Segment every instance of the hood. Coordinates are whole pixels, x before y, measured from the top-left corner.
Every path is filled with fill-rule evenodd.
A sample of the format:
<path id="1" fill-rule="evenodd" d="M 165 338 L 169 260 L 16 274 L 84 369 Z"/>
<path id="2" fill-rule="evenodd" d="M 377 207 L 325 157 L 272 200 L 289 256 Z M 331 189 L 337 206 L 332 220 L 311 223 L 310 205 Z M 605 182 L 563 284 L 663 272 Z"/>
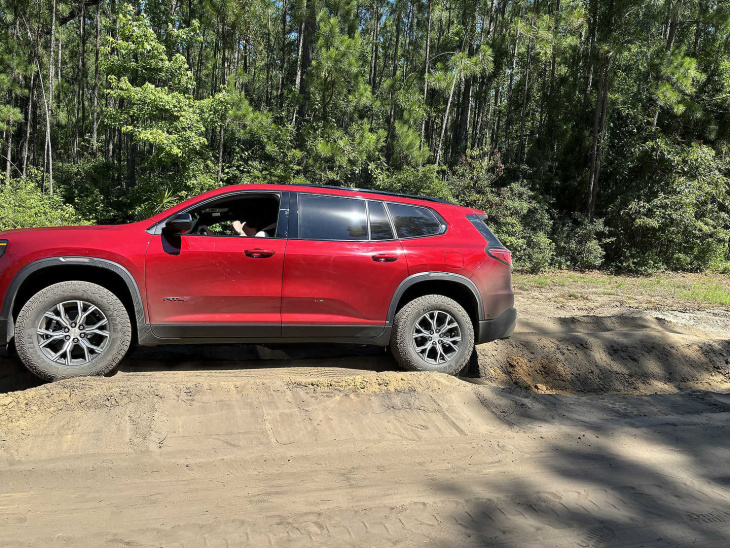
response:
<path id="1" fill-rule="evenodd" d="M 40 233 L 73 231 L 100 231 L 113 229 L 124 225 L 87 225 L 83 226 L 70 226 L 48 227 L 27 228 L 4 230 L 6 231 L 0 231 L 0 238 L 11 237 L 14 235 L 22 235 L 26 234 L 39 233 L 38 236 L 42 236 Z"/>

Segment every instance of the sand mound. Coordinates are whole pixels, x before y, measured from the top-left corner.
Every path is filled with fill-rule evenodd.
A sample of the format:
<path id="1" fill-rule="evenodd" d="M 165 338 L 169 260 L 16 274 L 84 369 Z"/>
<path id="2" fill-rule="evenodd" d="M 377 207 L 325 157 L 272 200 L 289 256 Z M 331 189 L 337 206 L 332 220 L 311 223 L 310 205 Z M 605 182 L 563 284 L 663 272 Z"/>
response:
<path id="1" fill-rule="evenodd" d="M 537 329 L 518 332 L 513 338 L 478 347 L 480 373 L 484 378 L 499 382 L 509 382 L 533 391 L 567 393 L 594 393 L 607 392 L 630 393 L 647 393 L 680 389 L 693 389 L 730 387 L 730 340 L 703 333 L 693 328 L 687 328 L 661 318 L 640 317 L 623 320 L 613 317 L 579 316 L 565 319 L 556 318 L 540 326 L 546 333 Z"/>

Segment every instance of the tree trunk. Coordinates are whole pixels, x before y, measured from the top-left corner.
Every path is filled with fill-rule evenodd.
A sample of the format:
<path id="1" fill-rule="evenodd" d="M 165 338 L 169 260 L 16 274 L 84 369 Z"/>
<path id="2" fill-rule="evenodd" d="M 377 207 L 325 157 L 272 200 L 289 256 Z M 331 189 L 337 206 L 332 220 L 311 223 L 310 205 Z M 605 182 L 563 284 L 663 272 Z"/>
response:
<path id="1" fill-rule="evenodd" d="M 270 88 L 270 74 L 271 70 L 270 66 L 271 62 L 271 11 L 269 7 L 267 10 L 267 24 L 266 41 L 267 45 L 266 58 L 265 86 L 264 95 L 264 104 L 265 108 L 269 108 Z"/>
<path id="2" fill-rule="evenodd" d="M 51 133 L 51 127 L 50 114 L 49 99 L 47 101 L 45 87 L 42 78 L 41 69 L 37 56 L 35 60 L 41 85 L 42 94 L 43 94 L 46 119 L 46 143 L 44 155 L 44 165 L 47 166 L 49 178 L 49 194 L 53 194 L 53 169 L 52 156 Z"/>
<path id="3" fill-rule="evenodd" d="M 531 67 L 532 39 L 529 39 L 526 55 L 527 59 L 524 79 L 525 83 L 523 91 L 523 97 L 521 113 L 519 139 L 518 143 L 517 158 L 518 163 L 524 161 L 525 147 L 525 128 L 527 112 L 530 71 Z"/>
<path id="4" fill-rule="evenodd" d="M 505 154 L 509 153 L 510 137 L 510 130 L 512 123 L 512 113 L 511 104 L 512 92 L 514 79 L 514 75 L 516 70 L 516 64 L 519 36 L 519 29 L 518 27 L 516 34 L 514 47 L 512 57 L 512 68 L 510 73 L 506 99 L 507 105 L 507 114 L 504 128 L 505 134 Z"/>
<path id="5" fill-rule="evenodd" d="M 600 65 L 601 75 L 599 89 L 597 90 L 593 130 L 593 141 L 590 170 L 589 175 L 589 197 L 587 210 L 589 222 L 593 222 L 595 214 L 595 208 L 597 199 L 602 159 L 602 148 L 606 127 L 606 118 L 610 72 L 610 60 L 604 52 L 602 52 Z"/>
<path id="6" fill-rule="evenodd" d="M 6 183 L 10 183 L 11 173 L 11 167 L 12 163 L 11 158 L 12 150 L 13 124 L 12 109 L 13 103 L 11 100 L 10 105 L 11 109 L 10 114 L 7 133 L 7 139 L 6 162 Z"/>
<path id="7" fill-rule="evenodd" d="M 670 0 L 669 7 L 669 18 L 667 26 L 667 37 L 665 46 L 665 50 L 667 53 L 671 52 L 676 36 L 679 20 L 680 12 L 683 4 L 683 0 L 678 0 L 673 6 L 671 0 Z M 656 127 L 661 108 L 657 105 L 653 119 L 652 127 Z"/>
<path id="8" fill-rule="evenodd" d="M 436 159 L 436 166 L 439 165 L 442 152 L 443 142 L 444 137 L 446 128 L 448 121 L 449 114 L 454 92 L 458 78 L 458 69 L 454 75 L 454 80 L 453 80 L 445 113 L 440 136 L 437 154 Z"/>
<path id="9" fill-rule="evenodd" d="M 32 117 L 34 105 L 35 85 L 35 71 L 31 71 L 31 75 L 29 97 L 26 119 L 26 134 L 23 147 L 22 160 L 22 176 L 25 177 L 27 168 L 29 143 L 31 136 Z"/>
<path id="10" fill-rule="evenodd" d="M 315 2 L 310 0 L 305 3 L 305 17 L 302 28 L 302 39 L 300 60 L 301 64 L 298 76 L 299 88 L 299 101 L 297 118 L 299 119 L 299 124 L 303 123 L 308 114 L 309 108 L 309 83 L 307 80 L 307 75 L 313 61 L 316 26 L 316 19 Z"/>
<path id="11" fill-rule="evenodd" d="M 92 140 L 94 153 L 98 150 L 97 141 L 98 115 L 98 100 L 99 78 L 99 54 L 100 44 L 101 26 L 100 22 L 101 18 L 101 1 L 98 2 L 96 9 L 96 36 L 95 59 L 94 92 L 93 111 L 92 134 Z"/>
<path id="12" fill-rule="evenodd" d="M 375 89 L 376 78 L 377 62 L 379 47 L 378 40 L 379 42 L 379 23 L 380 19 L 379 6 L 376 4 L 374 8 L 373 23 L 371 42 L 371 56 L 368 82 L 371 88 Z"/>
<path id="13" fill-rule="evenodd" d="M 56 0 L 52 0 L 52 13 L 50 35 L 49 62 L 49 77 L 48 82 L 49 108 L 52 113 L 53 107 L 53 99 L 54 65 L 54 53 L 56 10 Z M 59 63 L 60 68 L 60 38 L 59 41 L 59 53 L 58 55 Z"/>
<path id="14" fill-rule="evenodd" d="M 426 120 L 426 109 L 428 94 L 428 79 L 430 59 L 430 42 L 432 18 L 432 0 L 428 0 L 428 14 L 425 59 L 424 80 L 424 92 L 423 96 L 424 114 L 422 118 L 420 136 L 420 143 L 419 148 L 422 152 L 424 139 Z"/>
<path id="15" fill-rule="evenodd" d="M 399 59 L 398 57 L 401 29 L 401 15 L 398 10 L 395 15 L 396 19 L 396 26 L 395 43 L 392 63 L 391 68 L 391 82 L 389 98 L 390 102 L 388 126 L 386 141 L 386 154 L 388 161 L 392 157 L 393 137 L 395 113 L 395 108 L 394 91 Z"/>
<path id="16" fill-rule="evenodd" d="M 281 63 L 277 95 L 277 105 L 279 110 L 281 111 L 283 103 L 283 84 L 286 66 L 286 47 L 287 25 L 287 0 L 283 0 L 282 7 L 282 13 L 281 24 L 282 28 L 281 37 L 281 49 L 280 47 Z"/>

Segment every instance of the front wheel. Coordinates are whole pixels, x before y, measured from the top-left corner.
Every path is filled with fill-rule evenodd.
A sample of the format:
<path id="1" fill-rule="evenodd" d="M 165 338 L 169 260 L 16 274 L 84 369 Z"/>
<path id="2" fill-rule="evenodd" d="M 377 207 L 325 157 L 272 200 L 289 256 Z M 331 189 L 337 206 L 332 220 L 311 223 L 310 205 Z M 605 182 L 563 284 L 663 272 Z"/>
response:
<path id="1" fill-rule="evenodd" d="M 130 346 L 132 330 L 128 313 L 119 298 L 103 287 L 92 283 L 79 281 L 69 281 L 55 284 L 41 290 L 24 305 L 17 318 L 15 328 L 15 342 L 18 355 L 25 366 L 40 378 L 53 381 L 66 378 L 107 374 L 119 364 Z"/>
<path id="2" fill-rule="evenodd" d="M 391 335 L 391 350 L 397 362 L 405 369 L 423 371 L 432 371 L 455 375 L 459 373 L 467 364 L 474 348 L 474 332 L 472 322 L 464 308 L 455 301 L 442 295 L 427 295 L 415 299 L 407 304 L 396 314 Z"/>

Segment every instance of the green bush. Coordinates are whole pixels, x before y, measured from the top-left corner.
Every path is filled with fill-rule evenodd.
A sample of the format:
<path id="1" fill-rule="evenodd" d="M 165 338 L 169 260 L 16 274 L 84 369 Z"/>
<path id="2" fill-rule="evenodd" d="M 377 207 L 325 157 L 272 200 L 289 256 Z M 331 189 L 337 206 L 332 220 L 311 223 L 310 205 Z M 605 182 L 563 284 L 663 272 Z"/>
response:
<path id="1" fill-rule="evenodd" d="M 606 231 L 602 220 L 597 220 L 591 223 L 582 215 L 574 215 L 571 219 L 567 219 L 556 222 L 552 238 L 555 243 L 555 257 L 553 266 L 579 270 L 597 269 L 602 265 L 605 253 L 602 246 L 607 240 L 599 238 Z"/>
<path id="2" fill-rule="evenodd" d="M 645 272 L 662 269 L 693 271 L 722 268 L 730 259 L 730 179 L 727 175 L 728 166 L 718 159 L 710 147 L 695 144 L 688 146 L 671 143 L 662 138 L 639 145 L 629 160 L 628 175 L 634 180 L 618 195 L 608 214 L 617 239 L 612 243 L 610 256 L 614 263 L 625 269 Z"/>
<path id="3" fill-rule="evenodd" d="M 71 206 L 64 204 L 57 195 L 51 196 L 42 193 L 38 185 L 30 178 L 13 180 L 8 185 L 0 176 L 0 230 L 48 226 L 78 225 L 89 224 L 89 222 L 82 218 Z"/>
<path id="4" fill-rule="evenodd" d="M 521 180 L 502 188 L 495 187 L 502 172 L 502 167 L 498 155 L 491 155 L 482 150 L 473 150 L 468 152 L 462 161 L 447 178 L 448 187 L 459 204 L 484 211 L 489 216 L 488 225 L 512 252 L 515 269 L 537 272 L 547 269 L 552 263 L 556 247 L 549 236 L 552 228 L 551 208 L 539 195 L 530 189 L 526 181 Z"/>

